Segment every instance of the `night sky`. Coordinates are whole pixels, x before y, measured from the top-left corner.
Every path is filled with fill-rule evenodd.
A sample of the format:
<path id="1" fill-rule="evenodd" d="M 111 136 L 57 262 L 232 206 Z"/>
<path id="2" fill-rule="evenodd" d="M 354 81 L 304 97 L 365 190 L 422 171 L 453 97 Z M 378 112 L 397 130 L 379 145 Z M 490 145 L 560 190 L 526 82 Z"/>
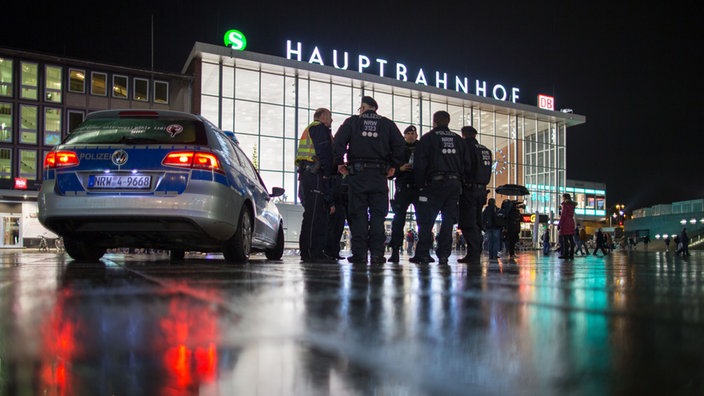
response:
<path id="1" fill-rule="evenodd" d="M 568 129 L 567 178 L 607 184 L 607 205 L 625 204 L 628 211 L 657 204 L 704 198 L 704 169 L 698 159 L 704 156 L 701 119 L 704 109 L 701 15 L 695 2 L 577 2 L 468 2 L 458 5 L 451 1 L 413 2 L 346 2 L 342 5 L 303 1 L 199 1 L 128 1 L 102 3 L 81 1 L 41 3 L 14 2 L 4 6 L 4 21 L 0 26 L 0 47 L 4 47 L 147 69 L 151 67 L 151 20 L 154 24 L 154 70 L 166 72 L 180 72 L 195 41 L 221 45 L 224 32 L 235 27 L 246 34 L 250 51 L 285 57 L 286 39 L 317 46 L 323 51 L 347 51 L 418 67 L 521 88 L 520 102 L 535 106 L 538 93 L 555 96 L 556 109 L 569 108 L 586 117 L 586 124 Z"/>

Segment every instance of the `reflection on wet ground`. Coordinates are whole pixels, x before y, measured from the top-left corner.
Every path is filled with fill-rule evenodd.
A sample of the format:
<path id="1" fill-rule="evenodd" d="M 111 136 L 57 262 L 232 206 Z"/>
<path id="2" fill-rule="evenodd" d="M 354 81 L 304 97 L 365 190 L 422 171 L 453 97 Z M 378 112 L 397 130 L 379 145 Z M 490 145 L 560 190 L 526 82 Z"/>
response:
<path id="1" fill-rule="evenodd" d="M 531 252 L 521 254 L 517 260 L 469 265 L 450 260 L 450 266 L 418 266 L 407 261 L 375 268 L 347 264 L 302 264 L 293 254 L 278 262 L 256 256 L 249 265 L 230 266 L 217 256 L 190 255 L 182 265 L 170 265 L 166 255 L 107 255 L 100 263 L 80 264 L 61 254 L 0 250 L 0 394 L 113 395 L 454 395 L 477 394 L 515 395 L 704 394 L 704 264 L 699 250 L 687 260 L 660 252 L 618 252 L 608 257 L 581 257 L 569 262 Z"/>

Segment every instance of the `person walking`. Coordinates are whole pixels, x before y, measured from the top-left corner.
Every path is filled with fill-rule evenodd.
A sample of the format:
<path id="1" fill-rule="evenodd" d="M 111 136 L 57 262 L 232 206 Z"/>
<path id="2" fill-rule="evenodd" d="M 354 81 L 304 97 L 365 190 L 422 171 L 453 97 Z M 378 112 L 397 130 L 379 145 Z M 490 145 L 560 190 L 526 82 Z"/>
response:
<path id="1" fill-rule="evenodd" d="M 482 249 L 482 209 L 487 201 L 487 191 L 486 186 L 490 182 L 492 173 L 492 156 L 491 151 L 476 140 L 477 130 L 471 126 L 464 126 L 461 130 L 462 136 L 467 146 L 467 152 L 471 161 L 471 173 L 465 177 L 461 194 L 459 200 L 459 214 L 458 227 L 461 231 L 467 246 L 466 255 L 456 261 L 466 263 L 479 260 Z"/>
<path id="2" fill-rule="evenodd" d="M 483 227 L 486 233 L 487 241 L 488 241 L 487 248 L 490 260 L 494 260 L 497 259 L 499 250 L 501 245 L 501 234 L 502 228 L 498 222 L 497 215 L 498 210 L 495 198 L 489 198 L 488 201 L 487 206 L 483 209 L 481 217 Z"/>
<path id="3" fill-rule="evenodd" d="M 543 254 L 547 257 L 550 253 L 550 233 L 547 227 L 545 227 L 543 234 L 541 238 L 542 242 L 542 246 Z"/>
<path id="4" fill-rule="evenodd" d="M 610 253 L 614 250 L 614 246 L 613 239 L 610 232 L 606 232 L 604 235 L 605 239 L 605 246 L 607 250 L 608 253 Z"/>
<path id="5" fill-rule="evenodd" d="M 413 229 L 409 229 L 405 235 L 406 243 L 406 251 L 408 255 L 409 255 L 413 254 L 415 245 L 416 238 L 416 234 L 414 230 Z"/>
<path id="6" fill-rule="evenodd" d="M 575 232 L 573 236 L 574 246 L 575 246 L 574 251 L 575 254 L 585 255 L 582 248 L 582 243 L 579 234 L 580 230 L 580 226 L 578 223 L 575 227 Z"/>
<path id="7" fill-rule="evenodd" d="M 603 233 L 601 228 L 598 228 L 598 229 L 595 235 L 595 240 L 596 246 L 593 252 L 593 255 L 597 256 L 597 252 L 600 248 L 605 257 L 608 253 L 605 247 L 605 245 L 606 241 Z"/>
<path id="8" fill-rule="evenodd" d="M 670 238 L 670 236 L 669 235 L 665 235 L 664 241 L 666 248 L 666 253 L 669 252 Z"/>
<path id="9" fill-rule="evenodd" d="M 403 132 L 405 143 L 404 162 L 395 170 L 395 192 L 394 197 L 391 201 L 391 208 L 394 213 L 391 229 L 391 239 L 389 243 L 391 250 L 391 255 L 387 261 L 397 263 L 400 259 L 400 250 L 403 244 L 404 236 L 404 228 L 408 209 L 410 205 L 415 203 L 418 195 L 418 192 L 413 175 L 413 166 L 418 134 L 415 126 L 410 125 Z"/>
<path id="10" fill-rule="evenodd" d="M 381 264 L 386 261 L 384 254 L 385 231 L 384 222 L 389 206 L 387 178 L 393 176 L 395 168 L 403 164 L 404 140 L 398 127 L 390 120 L 377 114 L 378 104 L 371 96 L 363 96 L 358 114 L 346 119 L 336 133 L 333 144 L 334 160 L 340 173 L 348 176 L 349 199 L 347 216 L 351 234 L 351 244 L 352 256 L 347 259 L 351 262 L 357 264 L 367 263 L 367 254 L 370 253 L 372 264 Z M 346 156 L 348 163 L 343 162 Z"/>
<path id="11" fill-rule="evenodd" d="M 432 228 L 438 213 L 442 213 L 442 221 L 438 232 L 436 254 L 441 265 L 447 265 L 452 248 L 452 238 L 453 226 L 457 223 L 458 215 L 458 202 L 462 187 L 462 179 L 471 173 L 471 160 L 467 152 L 466 145 L 459 135 L 449 130 L 450 114 L 444 110 L 433 113 L 433 128 L 421 137 L 415 156 L 414 174 L 419 191 L 417 206 L 417 218 L 419 229 L 419 238 L 415 255 L 409 261 L 421 264 L 426 264 L 430 262 L 430 250 L 433 244 Z"/>
<path id="12" fill-rule="evenodd" d="M 582 246 L 584 247 L 585 253 L 587 255 L 589 255 L 589 248 L 587 244 L 588 240 L 587 232 L 586 231 L 586 227 L 580 227 L 579 232 L 579 237 L 581 245 Z"/>
<path id="13" fill-rule="evenodd" d="M 574 259 L 574 237 L 575 231 L 574 210 L 576 206 L 575 202 L 571 200 L 571 195 L 567 193 L 563 193 L 563 201 L 561 205 L 560 217 L 558 226 L 560 241 L 562 248 L 561 254 L 558 258 L 565 259 Z"/>
<path id="14" fill-rule="evenodd" d="M 501 208 L 497 216 L 504 219 L 502 223 L 503 227 L 505 246 L 510 260 L 516 259 L 516 247 L 520 239 L 521 214 L 518 206 L 522 204 L 517 201 L 508 199 L 502 201 Z"/>
<path id="15" fill-rule="evenodd" d="M 299 141 L 295 162 L 298 168 L 299 182 L 299 197 L 304 208 L 299 241 L 300 254 L 303 261 L 318 262 L 331 260 L 323 252 L 326 240 L 328 214 L 336 209 L 332 206 L 332 196 L 330 190 L 329 179 L 334 173 L 332 150 L 332 136 L 331 132 L 332 118 L 330 110 L 323 108 L 318 108 L 314 113 L 313 117 L 314 121 L 305 128 Z"/>
<path id="16" fill-rule="evenodd" d="M 677 256 L 681 253 L 683 257 L 689 256 L 690 254 L 688 249 L 689 241 L 689 235 L 688 237 L 686 226 L 685 229 L 684 227 L 679 235 L 679 242 L 678 247 L 676 251 Z"/>

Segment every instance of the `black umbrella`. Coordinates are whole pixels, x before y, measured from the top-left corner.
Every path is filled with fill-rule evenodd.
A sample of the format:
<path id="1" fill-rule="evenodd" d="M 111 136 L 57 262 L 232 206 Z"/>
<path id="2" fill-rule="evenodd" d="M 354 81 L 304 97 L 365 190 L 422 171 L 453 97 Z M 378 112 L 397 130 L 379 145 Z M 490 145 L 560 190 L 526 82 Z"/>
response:
<path id="1" fill-rule="evenodd" d="M 517 184 L 506 184 L 497 187 L 495 191 L 499 194 L 503 195 L 512 196 L 521 196 L 530 195 L 529 190 L 525 186 Z"/>

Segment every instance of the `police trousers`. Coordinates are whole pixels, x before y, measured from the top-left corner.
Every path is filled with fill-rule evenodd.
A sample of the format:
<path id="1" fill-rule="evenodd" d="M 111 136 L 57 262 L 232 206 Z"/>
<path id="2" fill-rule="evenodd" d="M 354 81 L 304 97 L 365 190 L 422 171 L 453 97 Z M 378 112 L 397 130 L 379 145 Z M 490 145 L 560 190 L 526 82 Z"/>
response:
<path id="1" fill-rule="evenodd" d="M 461 182 L 457 179 L 433 181 L 420 192 L 416 206 L 419 229 L 419 238 L 416 249 L 416 257 L 427 258 L 433 244 L 432 229 L 437 215 L 442 212 L 442 222 L 437 237 L 437 249 L 436 253 L 439 258 L 445 258 L 450 256 L 452 249 L 452 236 L 453 226 L 457 223 L 459 210 L 458 205 L 459 196 L 461 192 Z"/>
<path id="2" fill-rule="evenodd" d="M 299 238 L 299 246 L 302 258 L 305 259 L 321 257 L 327 238 L 327 222 L 329 210 L 329 206 L 325 200 L 325 196 L 328 186 L 324 183 L 327 183 L 320 174 L 315 174 L 305 171 L 300 173 L 299 195 L 302 195 L 302 201 L 304 209 Z"/>
<path id="3" fill-rule="evenodd" d="M 469 186 L 464 187 L 459 199 L 459 213 L 458 228 L 461 230 L 467 244 L 467 256 L 478 257 L 482 250 L 482 218 L 481 213 L 487 199 L 486 186 L 473 184 Z"/>
<path id="4" fill-rule="evenodd" d="M 365 168 L 347 176 L 349 189 L 348 210 L 347 216 L 351 234 L 351 250 L 354 257 L 365 260 L 369 251 L 373 257 L 384 257 L 385 230 L 384 223 L 388 208 L 388 183 L 385 175 L 379 169 Z"/>

